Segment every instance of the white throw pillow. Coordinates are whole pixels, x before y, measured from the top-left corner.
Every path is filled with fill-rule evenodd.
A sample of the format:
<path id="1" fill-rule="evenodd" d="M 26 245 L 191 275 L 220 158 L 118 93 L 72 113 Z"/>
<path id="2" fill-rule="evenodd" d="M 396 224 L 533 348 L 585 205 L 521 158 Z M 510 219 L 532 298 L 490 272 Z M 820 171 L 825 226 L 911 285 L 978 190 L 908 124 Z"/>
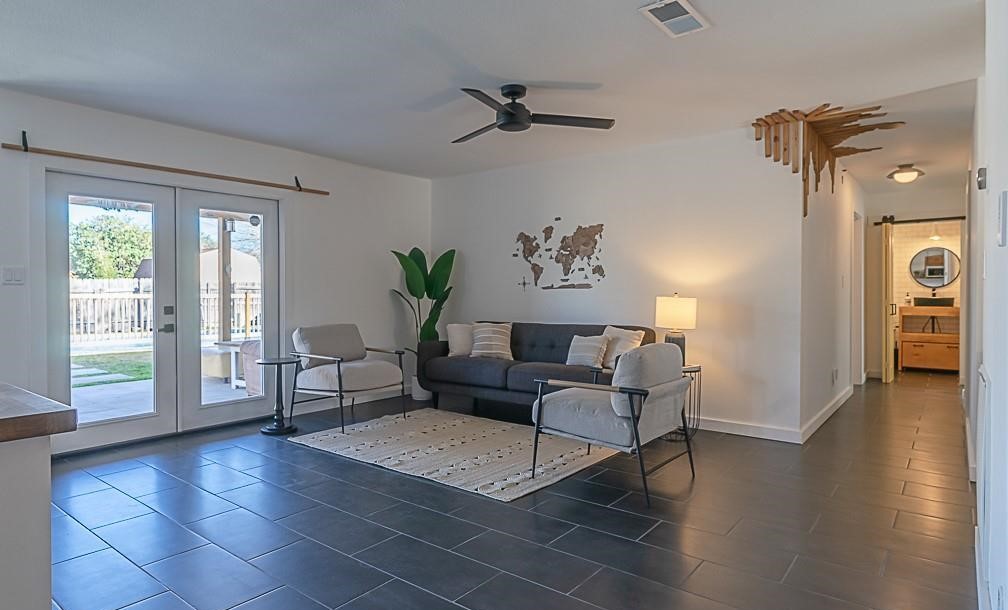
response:
<path id="1" fill-rule="evenodd" d="M 446 329 L 449 348 L 449 356 L 469 356 L 472 350 L 473 344 L 473 328 L 471 324 L 447 324 Z"/>
<path id="2" fill-rule="evenodd" d="M 591 367 L 601 367 L 606 349 L 610 341 L 610 337 L 602 336 L 585 337 L 575 335 L 571 343 L 566 363 L 568 365 L 577 365 Z"/>
<path id="3" fill-rule="evenodd" d="M 492 323 L 474 323 L 472 327 L 473 341 L 470 357 L 483 357 L 513 360 L 510 344 L 512 327 L 511 323 L 496 324 Z"/>
<path id="4" fill-rule="evenodd" d="M 617 358 L 624 353 L 640 346 L 645 334 L 644 330 L 628 330 L 612 326 L 607 326 L 604 330 L 603 335 L 610 338 L 603 360 L 603 367 L 610 369 L 615 369 Z"/>

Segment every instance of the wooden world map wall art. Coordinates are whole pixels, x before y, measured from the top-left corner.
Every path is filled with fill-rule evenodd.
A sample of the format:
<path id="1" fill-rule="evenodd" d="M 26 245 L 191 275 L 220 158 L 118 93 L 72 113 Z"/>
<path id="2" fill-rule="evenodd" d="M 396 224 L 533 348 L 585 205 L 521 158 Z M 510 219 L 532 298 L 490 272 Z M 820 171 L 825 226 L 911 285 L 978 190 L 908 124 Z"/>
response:
<path id="1" fill-rule="evenodd" d="M 904 125 L 902 121 L 879 122 L 866 124 L 861 122 L 883 117 L 887 114 L 879 111 L 882 106 L 875 106 L 846 110 L 842 106 L 832 107 L 827 102 L 808 112 L 782 109 L 758 118 L 752 124 L 756 141 L 764 142 L 764 156 L 791 168 L 793 173 L 802 173 L 803 185 L 803 217 L 808 216 L 808 201 L 810 193 L 810 181 L 814 178 L 815 192 L 819 191 L 822 169 L 829 166 L 831 181 L 831 190 L 835 191 L 836 160 L 840 158 L 879 149 L 882 147 L 862 148 L 840 145 L 846 140 L 857 135 L 883 129 L 891 129 Z"/>
<path id="2" fill-rule="evenodd" d="M 605 278 L 606 272 L 601 260 L 604 224 L 578 225 L 569 230 L 565 229 L 559 215 L 539 231 L 526 232 L 522 231 L 517 234 L 515 241 L 516 246 L 512 256 L 527 265 L 532 281 L 524 277 L 518 284 L 524 292 L 529 286 L 543 290 L 590 289 Z"/>

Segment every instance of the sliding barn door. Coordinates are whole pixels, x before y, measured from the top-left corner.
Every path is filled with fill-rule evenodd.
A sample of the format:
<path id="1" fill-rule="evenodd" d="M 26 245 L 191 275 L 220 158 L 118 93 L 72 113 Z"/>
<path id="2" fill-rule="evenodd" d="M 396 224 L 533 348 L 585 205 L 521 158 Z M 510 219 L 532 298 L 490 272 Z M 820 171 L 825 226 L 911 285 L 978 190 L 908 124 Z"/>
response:
<path id="1" fill-rule="evenodd" d="M 896 341 L 897 306 L 895 300 L 893 282 L 893 225 L 889 222 L 882 222 L 882 240 L 883 302 L 884 309 L 882 317 L 883 322 L 882 337 L 882 383 L 891 383 L 894 379 L 894 371 L 895 367 L 894 356 Z"/>

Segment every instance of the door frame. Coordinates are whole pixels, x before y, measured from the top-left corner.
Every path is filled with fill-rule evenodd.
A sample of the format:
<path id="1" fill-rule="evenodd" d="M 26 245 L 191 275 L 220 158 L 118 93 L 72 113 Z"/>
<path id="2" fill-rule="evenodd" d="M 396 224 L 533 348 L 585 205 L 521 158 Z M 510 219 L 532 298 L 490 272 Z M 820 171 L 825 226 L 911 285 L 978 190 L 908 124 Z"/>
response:
<path id="1" fill-rule="evenodd" d="M 159 186 L 202 190 L 275 200 L 278 205 L 279 252 L 278 257 L 278 318 L 280 322 L 280 347 L 290 344 L 285 338 L 288 303 L 287 262 L 285 245 L 286 223 L 285 209 L 298 195 L 267 187 L 228 182 L 210 178 L 167 173 L 143 168 L 117 167 L 113 171 L 105 164 L 89 161 L 36 154 L 28 156 L 23 161 L 27 168 L 27 197 L 29 204 L 26 230 L 28 238 L 27 295 L 29 316 L 25 323 L 31 331 L 25 356 L 28 363 L 28 376 L 22 385 L 28 390 L 47 397 L 50 392 L 49 366 L 49 345 L 53 338 L 47 326 L 47 314 L 50 298 L 47 288 L 46 215 L 46 172 L 58 172 L 98 178 L 144 183 Z M 61 437 L 57 434 L 53 439 L 53 453 L 57 454 L 84 449 L 63 447 L 57 440 Z M 248 420 L 260 418 L 254 415 Z"/>
<path id="2" fill-rule="evenodd" d="M 242 203 L 261 208 L 253 212 L 263 216 L 262 286 L 263 312 L 277 312 L 265 317 L 262 336 L 263 357 L 277 357 L 281 351 L 279 305 L 279 213 L 276 199 L 242 196 L 195 189 L 178 188 L 176 192 L 177 214 L 182 221 L 177 224 L 177 244 L 178 278 L 199 278 L 199 210 L 204 208 L 223 211 L 250 212 Z M 218 403 L 204 404 L 201 395 L 201 359 L 189 350 L 200 348 L 199 281 L 191 284 L 181 283 L 176 288 L 179 319 L 178 330 L 179 432 L 257 417 L 263 417 L 272 413 L 276 387 L 271 371 L 264 371 L 263 394 Z M 266 235 L 266 229 L 274 233 L 269 240 Z"/>
<path id="3" fill-rule="evenodd" d="M 137 182 L 86 176 L 63 172 L 47 172 L 45 209 L 47 266 L 46 291 L 49 296 L 46 311 L 47 328 L 69 328 L 69 252 L 66 234 L 69 229 L 66 198 L 72 190 L 81 194 L 152 203 L 152 231 L 155 262 L 154 293 L 155 329 L 166 323 L 175 323 L 175 315 L 159 312 L 162 306 L 174 306 L 176 295 L 176 196 L 174 188 Z M 153 412 L 79 425 L 77 431 L 54 437 L 53 446 L 58 450 L 71 450 L 171 433 L 177 427 L 177 376 L 176 335 L 153 331 L 151 338 L 153 365 Z M 47 355 L 47 375 L 50 397 L 71 405 L 71 381 L 69 364 L 71 355 L 70 334 L 55 333 L 50 338 Z"/>

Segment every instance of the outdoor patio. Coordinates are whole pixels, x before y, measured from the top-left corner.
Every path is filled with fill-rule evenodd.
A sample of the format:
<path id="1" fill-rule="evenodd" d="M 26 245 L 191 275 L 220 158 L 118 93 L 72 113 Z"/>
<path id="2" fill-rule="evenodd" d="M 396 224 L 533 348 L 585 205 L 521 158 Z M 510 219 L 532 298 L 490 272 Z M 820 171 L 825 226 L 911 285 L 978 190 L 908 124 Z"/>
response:
<path id="1" fill-rule="evenodd" d="M 149 379 L 71 388 L 71 403 L 78 411 L 78 422 L 84 424 L 105 420 L 152 413 L 153 380 Z M 220 378 L 202 377 L 202 390 L 203 404 L 229 401 L 249 397 L 244 388 L 234 388 Z"/>

